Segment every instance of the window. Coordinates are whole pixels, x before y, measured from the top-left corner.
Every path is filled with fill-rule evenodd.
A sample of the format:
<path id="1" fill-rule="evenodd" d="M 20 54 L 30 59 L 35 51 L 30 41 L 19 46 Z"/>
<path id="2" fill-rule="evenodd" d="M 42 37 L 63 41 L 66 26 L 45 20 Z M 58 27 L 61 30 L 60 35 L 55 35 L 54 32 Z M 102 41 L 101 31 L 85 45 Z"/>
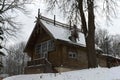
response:
<path id="1" fill-rule="evenodd" d="M 40 57 L 43 58 L 47 58 L 48 54 L 47 52 L 44 52 L 40 54 Z"/>
<path id="2" fill-rule="evenodd" d="M 70 58 L 77 58 L 77 52 L 73 51 L 69 51 L 68 56 Z"/>
<path id="3" fill-rule="evenodd" d="M 48 55 L 46 53 L 50 51 L 53 51 L 55 46 L 54 45 L 54 41 L 53 40 L 50 40 L 43 42 L 40 44 L 36 46 L 35 51 L 37 53 L 41 55 L 42 58 L 44 55 Z"/>
<path id="4" fill-rule="evenodd" d="M 49 40 L 48 43 L 48 51 L 50 51 L 54 50 L 54 41 L 53 40 Z"/>
<path id="5" fill-rule="evenodd" d="M 42 44 L 41 42 L 41 52 L 43 53 L 47 51 L 47 42 L 43 42 Z"/>
<path id="6" fill-rule="evenodd" d="M 36 53 L 39 53 L 40 55 L 41 51 L 41 45 L 37 45 L 37 47 L 35 49 Z"/>

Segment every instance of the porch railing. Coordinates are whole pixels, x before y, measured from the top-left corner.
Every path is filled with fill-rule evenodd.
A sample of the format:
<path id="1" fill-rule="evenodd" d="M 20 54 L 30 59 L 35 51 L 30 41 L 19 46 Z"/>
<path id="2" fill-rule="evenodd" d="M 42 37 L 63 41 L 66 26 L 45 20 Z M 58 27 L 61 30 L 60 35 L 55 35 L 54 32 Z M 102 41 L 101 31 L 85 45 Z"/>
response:
<path id="1" fill-rule="evenodd" d="M 40 57 L 39 59 L 37 59 L 30 61 L 27 62 L 27 66 L 31 66 L 40 65 L 46 64 L 44 63 L 46 62 L 44 58 L 41 59 Z"/>

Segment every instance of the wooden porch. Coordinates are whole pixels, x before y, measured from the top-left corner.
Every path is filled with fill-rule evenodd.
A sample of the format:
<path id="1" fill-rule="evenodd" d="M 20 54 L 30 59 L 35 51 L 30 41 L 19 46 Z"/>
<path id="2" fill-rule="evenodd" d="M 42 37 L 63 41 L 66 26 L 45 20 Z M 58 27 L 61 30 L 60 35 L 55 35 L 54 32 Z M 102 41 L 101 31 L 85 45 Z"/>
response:
<path id="1" fill-rule="evenodd" d="M 27 67 L 25 67 L 25 72 L 24 70 L 25 74 L 29 74 L 33 73 L 31 74 L 36 73 L 54 73 L 55 71 L 53 67 L 52 66 L 52 65 L 47 59 L 43 58 L 37 58 L 39 59 L 35 59 L 31 61 L 28 61 L 27 63 Z"/>
<path id="2" fill-rule="evenodd" d="M 39 59 L 35 59 L 27 62 L 27 66 L 29 67 L 36 66 L 40 66 L 44 65 L 48 63 L 51 65 L 47 60 L 44 59 L 46 58 L 37 58 Z"/>

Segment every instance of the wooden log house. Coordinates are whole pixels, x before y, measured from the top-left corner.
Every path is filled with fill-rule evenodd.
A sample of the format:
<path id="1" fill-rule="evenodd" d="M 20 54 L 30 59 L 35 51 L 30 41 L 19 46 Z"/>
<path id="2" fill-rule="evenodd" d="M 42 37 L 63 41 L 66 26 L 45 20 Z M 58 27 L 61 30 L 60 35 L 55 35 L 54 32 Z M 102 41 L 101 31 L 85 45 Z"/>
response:
<path id="1" fill-rule="evenodd" d="M 83 33 L 76 27 L 76 25 L 73 26 L 64 24 L 57 21 L 39 15 L 37 19 L 36 24 L 30 37 L 28 41 L 25 50 L 23 51 L 28 53 L 27 54 L 31 57 L 31 61 L 28 61 L 27 67 L 25 67 L 25 73 L 41 73 L 60 72 L 76 70 L 88 68 L 88 63 L 86 49 L 85 41 Z M 107 58 L 109 57 L 99 54 L 101 53 L 101 49 L 100 48 L 96 46 L 97 55 L 97 59 L 99 64 L 99 66 L 106 67 L 107 65 Z M 112 58 L 114 62 L 114 60 L 116 59 Z M 120 61 L 119 59 L 116 60 L 118 60 Z"/>

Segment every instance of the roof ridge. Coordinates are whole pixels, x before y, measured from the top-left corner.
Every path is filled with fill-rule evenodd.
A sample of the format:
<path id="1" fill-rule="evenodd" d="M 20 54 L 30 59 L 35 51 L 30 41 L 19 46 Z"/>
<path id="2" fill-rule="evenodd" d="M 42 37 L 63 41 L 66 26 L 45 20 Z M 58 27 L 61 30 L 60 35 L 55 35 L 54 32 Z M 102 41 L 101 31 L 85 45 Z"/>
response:
<path id="1" fill-rule="evenodd" d="M 57 25 L 67 28 L 71 28 L 68 26 L 71 26 L 64 23 L 58 22 L 60 21 L 55 21 L 56 25 Z M 41 16 L 40 19 L 47 21 L 51 23 L 54 23 L 54 20 L 43 16 Z"/>
<path id="2" fill-rule="evenodd" d="M 70 25 L 57 21 L 55 21 L 55 24 L 63 27 L 64 28 L 70 29 Z M 47 21 L 51 23 L 54 23 L 54 20 L 43 16 L 39 16 L 41 17 L 39 18 L 45 21 Z M 81 29 L 77 28 L 79 32 L 82 32 Z M 73 26 L 72 25 L 72 27 L 73 27 Z"/>

